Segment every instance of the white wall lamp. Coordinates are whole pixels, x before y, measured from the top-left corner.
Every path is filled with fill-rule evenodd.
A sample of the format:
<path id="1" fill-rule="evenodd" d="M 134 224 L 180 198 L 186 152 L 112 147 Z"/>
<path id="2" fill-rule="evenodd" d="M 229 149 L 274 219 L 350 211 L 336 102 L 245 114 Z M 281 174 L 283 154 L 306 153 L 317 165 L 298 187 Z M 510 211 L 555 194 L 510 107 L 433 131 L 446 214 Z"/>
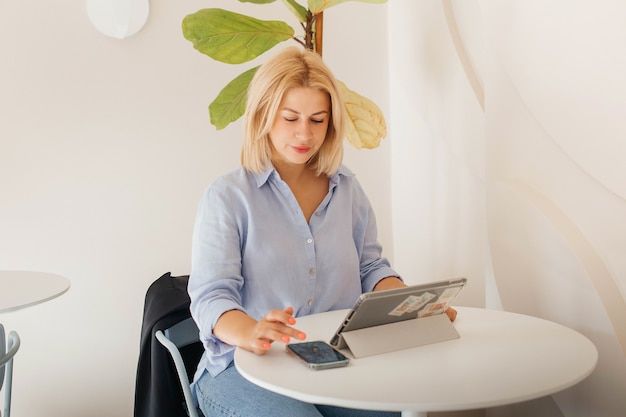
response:
<path id="1" fill-rule="evenodd" d="M 149 0 L 87 0 L 86 5 L 88 17 L 97 30 L 107 36 L 118 39 L 124 39 L 136 33 L 143 27 L 147 20 L 149 12 Z"/>

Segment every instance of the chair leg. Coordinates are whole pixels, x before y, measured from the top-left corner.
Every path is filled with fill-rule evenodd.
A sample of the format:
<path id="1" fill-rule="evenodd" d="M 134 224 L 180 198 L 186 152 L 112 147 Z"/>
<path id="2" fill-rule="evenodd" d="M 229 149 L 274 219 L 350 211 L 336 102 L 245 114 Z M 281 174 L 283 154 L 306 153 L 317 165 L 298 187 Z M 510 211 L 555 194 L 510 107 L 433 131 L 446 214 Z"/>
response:
<path id="1" fill-rule="evenodd" d="M 4 417 L 10 417 L 11 406 L 12 388 L 13 361 L 12 358 L 6 365 L 6 371 L 5 380 L 6 384 L 5 388 L 4 411 Z"/>
<path id="2" fill-rule="evenodd" d="M 4 410 L 4 417 L 10 417 L 11 408 L 12 388 L 12 381 L 14 361 L 14 357 L 11 357 L 5 365 L 5 387 Z M 13 331 L 9 333 L 7 351 L 9 354 L 14 355 L 19 348 L 20 344 L 20 340 L 18 335 Z M 11 352 L 14 348 L 16 351 Z"/>

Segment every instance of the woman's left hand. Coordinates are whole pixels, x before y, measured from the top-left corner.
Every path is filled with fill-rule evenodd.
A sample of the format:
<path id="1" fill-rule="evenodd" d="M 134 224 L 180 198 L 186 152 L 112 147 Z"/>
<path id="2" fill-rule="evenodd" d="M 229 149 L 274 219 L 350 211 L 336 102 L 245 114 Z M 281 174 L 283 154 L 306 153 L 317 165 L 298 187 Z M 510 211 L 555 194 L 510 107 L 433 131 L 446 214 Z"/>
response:
<path id="1" fill-rule="evenodd" d="M 454 308 L 450 307 L 448 307 L 445 312 L 451 322 L 454 322 L 457 316 L 457 312 Z"/>

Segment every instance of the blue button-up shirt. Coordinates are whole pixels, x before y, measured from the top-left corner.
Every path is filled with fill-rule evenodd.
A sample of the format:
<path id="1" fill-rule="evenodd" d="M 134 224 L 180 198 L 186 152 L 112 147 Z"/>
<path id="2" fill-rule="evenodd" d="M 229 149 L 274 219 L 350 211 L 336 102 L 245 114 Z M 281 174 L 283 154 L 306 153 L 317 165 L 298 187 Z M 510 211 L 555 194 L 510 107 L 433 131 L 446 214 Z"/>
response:
<path id="1" fill-rule="evenodd" d="M 196 374 L 196 381 L 205 369 L 215 376 L 225 369 L 233 359 L 235 347 L 223 343 L 213 335 L 212 331 L 219 317 L 229 310 L 240 309 L 258 321 L 272 309 L 282 309 L 292 305 L 296 317 L 333 310 L 350 308 L 361 293 L 370 291 L 384 277 L 398 275 L 381 255 L 383 247 L 378 243 L 375 217 L 367 196 L 351 171 L 343 166 L 330 179 L 328 193 L 308 223 L 293 193 L 275 170 L 254 174 L 240 168 L 214 181 L 205 192 L 199 206 L 193 235 L 191 276 L 189 282 L 192 316 L 198 325 L 205 351 Z"/>

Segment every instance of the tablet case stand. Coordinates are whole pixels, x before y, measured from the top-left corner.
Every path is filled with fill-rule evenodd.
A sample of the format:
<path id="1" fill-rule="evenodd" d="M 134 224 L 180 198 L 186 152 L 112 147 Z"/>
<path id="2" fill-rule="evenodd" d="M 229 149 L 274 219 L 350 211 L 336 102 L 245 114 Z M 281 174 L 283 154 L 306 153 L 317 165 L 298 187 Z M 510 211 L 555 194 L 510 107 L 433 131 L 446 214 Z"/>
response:
<path id="1" fill-rule="evenodd" d="M 341 333 L 350 352 L 355 358 L 359 358 L 384 353 L 456 339 L 460 337 L 453 324 L 445 313 L 425 317 L 350 331 Z"/>

